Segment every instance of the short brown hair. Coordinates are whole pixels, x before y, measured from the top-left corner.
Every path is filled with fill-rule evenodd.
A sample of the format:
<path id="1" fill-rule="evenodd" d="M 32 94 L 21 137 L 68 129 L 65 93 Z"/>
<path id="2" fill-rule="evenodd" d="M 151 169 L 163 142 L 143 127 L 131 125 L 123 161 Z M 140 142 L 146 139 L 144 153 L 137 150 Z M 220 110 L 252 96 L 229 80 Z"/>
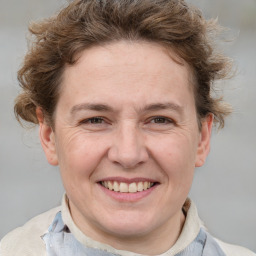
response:
<path id="1" fill-rule="evenodd" d="M 224 117 L 231 111 L 221 98 L 217 98 L 212 95 L 214 81 L 226 77 L 230 69 L 230 63 L 229 59 L 217 52 L 212 36 L 218 29 L 216 22 L 205 20 L 199 10 L 189 5 L 182 0 L 74 0 L 57 15 L 41 22 L 32 24 L 29 29 L 32 34 L 32 43 L 28 52 L 25 57 L 23 65 L 17 74 L 20 85 L 23 89 L 22 93 L 16 98 L 15 113 L 18 120 L 22 119 L 37 124 L 36 107 L 40 107 L 50 124 L 54 126 L 53 114 L 59 97 L 62 74 L 66 65 L 73 65 L 77 60 L 78 54 L 89 47 L 121 40 L 137 41 L 142 40 L 162 44 L 173 49 L 177 55 L 187 62 L 193 71 L 194 79 L 194 89 L 197 113 L 199 121 L 210 113 L 214 113 L 214 120 L 220 127 L 224 127 Z"/>

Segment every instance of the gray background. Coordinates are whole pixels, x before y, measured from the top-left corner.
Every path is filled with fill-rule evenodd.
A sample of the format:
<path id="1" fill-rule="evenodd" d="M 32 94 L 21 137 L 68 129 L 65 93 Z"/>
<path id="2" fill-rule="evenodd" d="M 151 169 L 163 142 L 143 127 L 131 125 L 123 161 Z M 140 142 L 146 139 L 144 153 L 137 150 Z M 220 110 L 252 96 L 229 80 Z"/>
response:
<path id="1" fill-rule="evenodd" d="M 220 83 L 224 89 L 225 97 L 234 107 L 234 114 L 227 119 L 226 127 L 218 133 L 215 129 L 212 139 L 211 153 L 204 167 L 197 169 L 190 197 L 196 202 L 201 217 L 214 235 L 226 241 L 242 245 L 256 252 L 256 110 L 256 0 L 189 0 L 195 5 L 202 9 L 206 17 L 218 17 L 222 25 L 232 28 L 232 35 L 236 37 L 235 41 L 221 47 L 236 61 L 237 75 L 234 79 Z M 32 217 L 59 204 L 62 196 L 63 190 L 57 168 L 49 166 L 41 149 L 37 134 L 37 129 L 23 130 L 16 121 L 13 114 L 13 101 L 19 90 L 16 78 L 16 73 L 26 50 L 26 27 L 31 20 L 37 20 L 52 14 L 66 2 L 62 0 L 0 0 L 0 71 L 0 150 L 0 239 L 10 230 L 22 224 Z"/>

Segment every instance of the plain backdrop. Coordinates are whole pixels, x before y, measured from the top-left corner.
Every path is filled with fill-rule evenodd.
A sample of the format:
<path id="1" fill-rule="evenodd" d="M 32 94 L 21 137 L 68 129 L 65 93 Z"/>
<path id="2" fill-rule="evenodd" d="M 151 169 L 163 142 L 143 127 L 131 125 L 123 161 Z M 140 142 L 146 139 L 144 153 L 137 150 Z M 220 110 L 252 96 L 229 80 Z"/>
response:
<path id="1" fill-rule="evenodd" d="M 206 17 L 217 17 L 222 25 L 231 28 L 231 34 L 235 41 L 220 45 L 224 51 L 235 60 L 237 71 L 236 77 L 231 80 L 220 83 L 220 87 L 224 88 L 225 99 L 233 105 L 234 113 L 227 120 L 225 128 L 219 132 L 215 130 L 212 136 L 211 152 L 204 167 L 197 169 L 194 182 L 190 196 L 197 204 L 200 217 L 203 219 L 211 233 L 225 241 L 242 245 L 256 252 L 256 0 L 189 0 L 193 4 L 200 7 Z M 19 90 L 16 73 L 21 63 L 26 50 L 27 25 L 33 20 L 38 20 L 53 14 L 67 2 L 63 0 L 0 0 L 0 119 L 0 239 L 12 229 L 21 225 L 34 216 L 60 204 L 61 198 L 64 191 L 61 183 L 58 168 L 50 167 L 45 158 L 38 139 L 38 132 L 37 128 L 25 130 L 18 125 L 13 113 L 13 102 Z"/>

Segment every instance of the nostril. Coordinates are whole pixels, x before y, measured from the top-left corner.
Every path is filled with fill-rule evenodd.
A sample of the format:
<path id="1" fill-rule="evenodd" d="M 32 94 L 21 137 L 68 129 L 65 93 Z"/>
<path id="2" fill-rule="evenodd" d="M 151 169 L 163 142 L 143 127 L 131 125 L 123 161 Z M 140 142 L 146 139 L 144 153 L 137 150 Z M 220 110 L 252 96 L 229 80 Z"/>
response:
<path id="1" fill-rule="evenodd" d="M 114 162 L 116 165 L 121 165 L 123 169 L 132 169 L 137 167 L 143 164 L 145 162 L 141 161 L 134 160 L 132 161 L 125 160 L 122 160 Z"/>
<path id="2" fill-rule="evenodd" d="M 148 153 L 144 144 L 144 141 L 142 137 L 136 127 L 126 124 L 121 127 L 119 131 L 116 135 L 115 139 L 112 140 L 112 144 L 109 150 L 108 154 L 109 160 L 116 164 L 121 165 L 124 169 L 128 169 L 133 168 L 146 162 L 149 157 Z"/>

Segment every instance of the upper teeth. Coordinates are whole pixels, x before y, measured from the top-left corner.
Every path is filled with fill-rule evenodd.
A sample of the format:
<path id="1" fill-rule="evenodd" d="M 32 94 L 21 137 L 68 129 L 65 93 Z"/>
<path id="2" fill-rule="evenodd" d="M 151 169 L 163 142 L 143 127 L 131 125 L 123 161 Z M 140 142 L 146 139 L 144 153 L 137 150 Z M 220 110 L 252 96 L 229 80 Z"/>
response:
<path id="1" fill-rule="evenodd" d="M 128 193 L 128 192 L 131 193 L 142 192 L 140 191 L 146 190 L 151 187 L 152 187 L 154 183 L 145 181 L 146 182 L 138 182 L 128 183 L 113 181 L 104 181 L 100 183 L 106 188 L 110 190 L 114 190 L 115 192 Z"/>

